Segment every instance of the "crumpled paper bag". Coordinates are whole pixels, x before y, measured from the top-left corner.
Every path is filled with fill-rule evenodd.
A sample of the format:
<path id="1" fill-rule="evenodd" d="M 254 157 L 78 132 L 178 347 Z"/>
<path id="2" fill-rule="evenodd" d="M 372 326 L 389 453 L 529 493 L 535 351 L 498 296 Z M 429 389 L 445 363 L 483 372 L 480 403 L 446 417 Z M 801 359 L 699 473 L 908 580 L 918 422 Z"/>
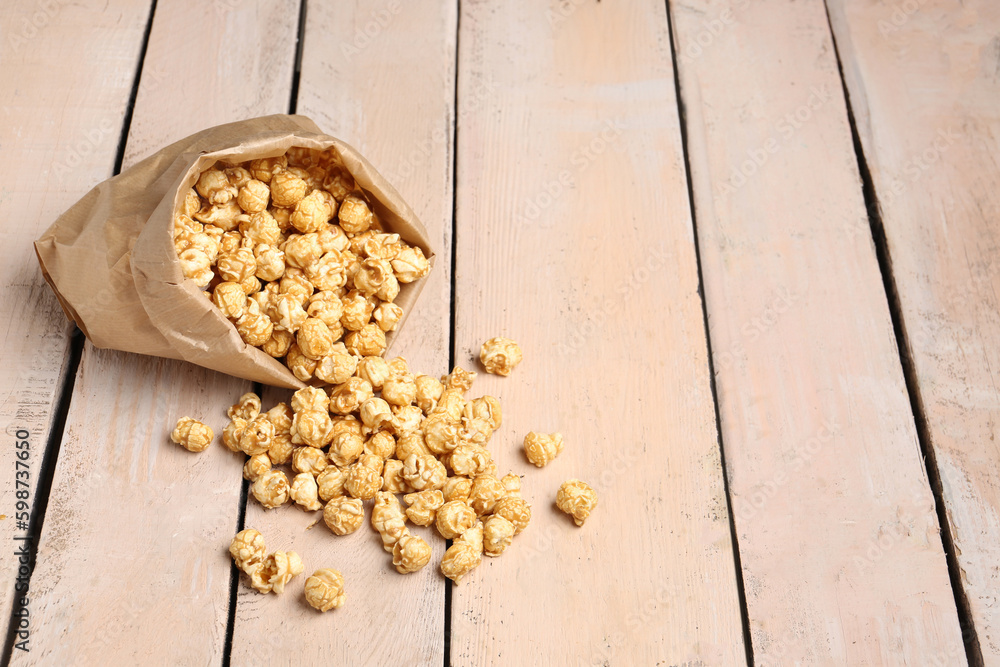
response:
<path id="1" fill-rule="evenodd" d="M 173 220 L 186 194 L 201 172 L 219 160 L 235 162 L 282 155 L 291 146 L 336 150 L 388 233 L 398 233 L 407 243 L 420 247 L 433 265 L 434 259 L 425 228 L 394 188 L 354 148 L 324 133 L 304 116 L 274 115 L 213 127 L 172 144 L 116 176 L 99 184 L 56 220 L 34 245 L 43 273 L 65 311 L 95 346 L 188 361 L 213 370 L 270 385 L 293 388 L 305 386 L 278 360 L 243 342 L 237 331 L 194 283 L 183 277 L 173 244 Z M 395 302 L 403 308 L 405 321 L 427 277 L 402 286 Z M 390 345 L 396 331 L 386 335 Z"/>

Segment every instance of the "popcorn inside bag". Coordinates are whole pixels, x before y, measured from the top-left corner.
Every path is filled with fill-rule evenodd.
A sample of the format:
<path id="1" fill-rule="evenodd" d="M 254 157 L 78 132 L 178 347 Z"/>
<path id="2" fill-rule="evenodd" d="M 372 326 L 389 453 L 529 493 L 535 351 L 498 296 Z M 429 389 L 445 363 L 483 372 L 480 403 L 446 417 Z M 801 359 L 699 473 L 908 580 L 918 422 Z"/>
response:
<path id="1" fill-rule="evenodd" d="M 194 187 L 185 193 L 173 224 L 173 242 L 184 276 L 195 283 L 234 326 L 243 341 L 282 361 L 300 381 L 332 385 L 345 383 L 355 373 L 358 358 L 384 354 L 387 333 L 395 330 L 404 312 L 395 302 L 401 287 L 426 276 L 431 266 L 421 249 L 402 240 L 399 234 L 387 232 L 336 151 L 293 147 L 282 155 L 237 163 L 218 162 L 200 173 Z"/>
<path id="2" fill-rule="evenodd" d="M 332 384 L 351 374 L 352 352 L 359 356 L 384 353 L 412 306 L 434 261 L 425 228 L 391 185 L 354 148 L 322 132 L 306 117 L 275 115 L 213 127 L 174 143 L 94 188 L 64 214 L 34 243 L 42 271 L 65 311 L 95 346 L 182 360 L 268 385 L 296 388 L 309 384 Z"/>

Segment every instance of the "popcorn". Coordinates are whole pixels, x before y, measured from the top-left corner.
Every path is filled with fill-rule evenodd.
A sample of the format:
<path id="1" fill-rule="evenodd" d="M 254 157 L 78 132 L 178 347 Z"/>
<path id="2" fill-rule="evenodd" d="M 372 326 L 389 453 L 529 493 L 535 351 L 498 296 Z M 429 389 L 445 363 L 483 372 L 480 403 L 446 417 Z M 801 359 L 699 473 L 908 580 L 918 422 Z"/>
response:
<path id="1" fill-rule="evenodd" d="M 346 594 L 344 588 L 344 577 L 338 570 L 323 568 L 315 571 L 311 576 L 306 579 L 304 587 L 304 594 L 308 604 L 319 611 L 323 612 L 343 606 L 346 600 Z"/>
<path id="2" fill-rule="evenodd" d="M 306 195 L 308 188 L 306 181 L 285 169 L 274 174 L 270 180 L 271 199 L 276 206 L 291 207 L 300 202 Z"/>
<path id="3" fill-rule="evenodd" d="M 396 441 L 392 434 L 387 431 L 380 430 L 373 433 L 364 444 L 364 453 L 371 454 L 377 456 L 384 460 L 390 458 L 395 453 L 396 445 Z"/>
<path id="4" fill-rule="evenodd" d="M 458 445 L 453 451 L 450 458 L 450 466 L 454 474 L 471 477 L 484 474 L 490 469 L 492 458 L 489 452 L 482 445 L 462 443 Z"/>
<path id="5" fill-rule="evenodd" d="M 201 452 L 208 448 L 214 438 L 214 434 L 211 428 L 201 422 L 189 417 L 183 417 L 177 423 L 171 435 L 171 440 L 192 452 Z"/>
<path id="6" fill-rule="evenodd" d="M 344 489 L 352 496 L 364 500 L 371 500 L 382 487 L 381 467 L 376 470 L 360 462 L 356 462 L 349 467 L 344 485 Z"/>
<path id="7" fill-rule="evenodd" d="M 271 445 L 274 435 L 274 426 L 265 416 L 259 415 L 248 422 L 243 429 L 238 444 L 239 450 L 250 456 L 267 452 Z"/>
<path id="8" fill-rule="evenodd" d="M 224 429 L 222 436 L 222 441 L 226 448 L 233 452 L 240 452 L 239 442 L 247 423 L 247 420 L 234 416 L 228 425 Z"/>
<path id="9" fill-rule="evenodd" d="M 224 173 L 217 169 L 209 169 L 202 173 L 199 178 L 195 187 L 198 193 L 207 200 L 211 204 L 226 204 L 237 196 L 237 189 L 233 187 Z"/>
<path id="10" fill-rule="evenodd" d="M 294 415 L 293 409 L 284 403 L 279 403 L 264 413 L 269 421 L 275 426 L 275 434 L 283 434 L 290 435 L 291 431 L 291 427 Z"/>
<path id="11" fill-rule="evenodd" d="M 219 275 L 223 280 L 239 283 L 254 275 L 256 271 L 256 262 L 252 250 L 245 248 L 239 248 L 233 251 L 220 254 L 217 263 L 217 268 Z"/>
<path id="12" fill-rule="evenodd" d="M 371 225 L 373 216 L 371 211 L 364 200 L 355 195 L 347 195 L 343 200 L 341 204 L 338 216 L 340 225 L 346 233 L 360 233 L 368 230 Z"/>
<path id="13" fill-rule="evenodd" d="M 269 203 L 270 197 L 270 190 L 267 184 L 262 181 L 255 179 L 251 179 L 240 188 L 237 198 L 237 202 L 241 209 L 249 213 L 256 213 L 265 212 Z"/>
<path id="14" fill-rule="evenodd" d="M 506 495 L 506 490 L 502 484 L 495 476 L 486 474 L 473 478 L 469 499 L 470 505 L 477 515 L 482 516 L 492 513 L 497 502 Z"/>
<path id="15" fill-rule="evenodd" d="M 417 526 L 428 526 L 434 523 L 436 511 L 444 504 L 444 496 L 441 490 L 426 490 L 405 495 L 404 500 L 408 506 L 405 512 L 408 519 Z"/>
<path id="16" fill-rule="evenodd" d="M 253 177 L 265 183 L 270 183 L 274 174 L 276 174 L 288 166 L 288 159 L 285 155 L 276 157 L 258 159 L 250 161 L 248 169 Z"/>
<path id="17" fill-rule="evenodd" d="M 449 477 L 443 489 L 444 498 L 446 502 L 458 500 L 467 504 L 471 493 L 472 480 L 468 478 L 460 476 Z"/>
<path id="18" fill-rule="evenodd" d="M 435 378 L 425 375 L 418 375 L 414 378 L 415 388 L 415 399 L 416 403 L 426 415 L 434 409 L 444 390 L 443 384 Z"/>
<path id="19" fill-rule="evenodd" d="M 291 443 L 296 444 L 303 444 L 315 448 L 323 448 L 332 436 L 333 424 L 329 414 L 325 408 L 317 409 L 310 408 L 301 410 L 294 415 L 291 428 Z"/>
<path id="20" fill-rule="evenodd" d="M 305 446 L 294 449 L 292 456 L 292 469 L 297 473 L 307 473 L 313 476 L 320 474 L 329 464 L 327 459 L 322 450 L 309 446 Z"/>
<path id="21" fill-rule="evenodd" d="M 246 572 L 262 565 L 266 554 L 264 539 L 260 532 L 254 529 L 246 529 L 239 532 L 232 540 L 230 546 L 230 553 L 238 568 Z"/>
<path id="22" fill-rule="evenodd" d="M 386 332 L 394 331 L 402 317 L 404 311 L 399 306 L 393 303 L 382 303 L 373 310 L 372 318 L 381 329 Z"/>
<path id="23" fill-rule="evenodd" d="M 403 462 L 397 459 L 388 459 L 384 465 L 382 490 L 395 494 L 406 493 L 412 490 L 408 483 L 402 475 L 404 465 Z"/>
<path id="24" fill-rule="evenodd" d="M 431 547 L 423 538 L 407 533 L 398 539 L 392 550 L 393 564 L 399 574 L 408 574 L 419 570 L 429 563 L 432 553 Z"/>
<path id="25" fill-rule="evenodd" d="M 318 489 L 318 497 L 324 502 L 328 502 L 336 498 L 344 496 L 346 492 L 344 486 L 347 477 L 346 470 L 336 465 L 329 465 L 315 477 Z"/>
<path id="26" fill-rule="evenodd" d="M 530 506 L 524 499 L 519 496 L 513 495 L 507 495 L 496 502 L 493 511 L 494 516 L 500 516 L 508 520 L 514 527 L 514 535 L 519 534 L 529 524 L 531 517 L 531 511 Z"/>
<path id="27" fill-rule="evenodd" d="M 358 377 L 364 379 L 371 385 L 373 389 L 381 390 L 385 381 L 389 380 L 390 374 L 388 365 L 384 358 L 377 356 L 362 357 L 357 365 L 357 373 Z"/>
<path id="28" fill-rule="evenodd" d="M 454 539 L 475 525 L 477 519 L 475 511 L 465 502 L 460 500 L 453 500 L 445 503 L 435 511 L 435 526 L 440 535 L 446 539 Z"/>
<path id="29" fill-rule="evenodd" d="M 352 331 L 345 337 L 344 341 L 347 347 L 348 351 L 359 356 L 374 356 L 383 354 L 386 349 L 386 341 L 385 332 L 374 323 L 369 323 L 357 331 Z"/>
<path id="30" fill-rule="evenodd" d="M 503 376 L 507 376 L 522 361 L 522 351 L 515 341 L 501 337 L 494 337 L 483 343 L 480 352 L 480 359 L 486 372 Z"/>
<path id="31" fill-rule="evenodd" d="M 395 495 L 384 491 L 380 491 L 374 495 L 375 503 L 372 509 L 371 521 L 374 529 L 380 534 L 384 549 L 391 554 L 398 540 L 409 532 L 405 525 L 406 517 Z"/>
<path id="32" fill-rule="evenodd" d="M 559 455 L 563 449 L 563 437 L 561 433 L 547 434 L 542 434 L 534 432 L 530 432 L 524 439 L 524 448 L 527 459 L 537 467 L 543 467 Z"/>
<path id="33" fill-rule="evenodd" d="M 463 414 L 463 417 L 483 419 L 487 420 L 493 430 L 498 429 L 502 423 L 502 411 L 499 401 L 495 397 L 487 395 L 476 399 L 466 404 Z"/>
<path id="34" fill-rule="evenodd" d="M 466 370 L 456 366 L 449 375 L 442 377 L 442 382 L 446 389 L 456 389 L 462 394 L 466 393 L 471 387 L 477 375 L 475 372 Z"/>
<path id="35" fill-rule="evenodd" d="M 342 467 L 346 467 L 354 463 L 364 450 L 364 440 L 360 435 L 352 431 L 342 431 L 335 434 L 330 444 L 329 455 L 331 461 L 335 464 Z"/>
<path id="36" fill-rule="evenodd" d="M 314 318 L 307 318 L 300 327 L 296 336 L 296 341 L 302 354 L 312 359 L 319 360 L 333 352 L 334 339 L 327 325 L 321 320 Z"/>
<path id="37" fill-rule="evenodd" d="M 423 455 L 411 455 L 404 462 L 402 476 L 415 490 L 420 491 L 427 489 L 442 489 L 447 478 L 447 470 L 443 464 L 438 461 L 436 457 L 430 454 Z"/>
<path id="38" fill-rule="evenodd" d="M 325 523 L 335 535 L 343 536 L 354 532 L 360 527 L 364 520 L 364 514 L 363 505 L 360 499 L 343 496 L 331 499 L 324 508 L 323 517 Z"/>
<path id="39" fill-rule="evenodd" d="M 342 310 L 343 314 L 341 320 L 344 327 L 351 331 L 358 331 L 364 328 L 370 321 L 374 308 L 372 301 L 361 292 L 355 290 L 350 292 L 343 298 L 342 305 Z"/>
<path id="40" fill-rule="evenodd" d="M 572 479 L 563 483 L 558 490 L 556 502 L 558 509 L 572 516 L 577 526 L 582 526 L 597 504 L 597 497 L 595 491 L 587 484 L 579 480 Z"/>
<path id="41" fill-rule="evenodd" d="M 261 244 L 266 244 L 270 246 L 278 246 L 283 240 L 282 230 L 273 216 L 263 209 L 248 216 L 243 216 L 239 224 L 239 230 L 245 240 L 250 241 L 254 249 Z"/>
<path id="42" fill-rule="evenodd" d="M 482 521 L 467 530 L 448 548 L 441 562 L 441 572 L 447 577 L 453 580 L 456 585 L 460 583 L 461 579 L 481 564 L 484 542 Z"/>
<path id="43" fill-rule="evenodd" d="M 514 525 L 510 521 L 503 517 L 494 514 L 487 518 L 484 524 L 484 550 L 487 556 L 494 557 L 501 555 L 511 544 L 515 531 Z"/>
<path id="44" fill-rule="evenodd" d="M 259 476 L 251 487 L 252 494 L 265 508 L 272 509 L 286 503 L 289 497 L 289 484 L 285 473 L 279 470 L 273 469 Z"/>
<path id="45" fill-rule="evenodd" d="M 212 301 L 225 317 L 232 320 L 237 320 L 243 316 L 246 310 L 248 300 L 246 295 L 239 283 L 233 282 L 220 282 L 212 292 Z"/>
<path id="46" fill-rule="evenodd" d="M 360 414 L 363 425 L 372 431 L 378 430 L 387 424 L 392 422 L 393 416 L 389 403 L 381 398 L 372 397 L 364 401 L 360 407 Z"/>
<path id="47" fill-rule="evenodd" d="M 316 410 L 322 412 L 328 411 L 330 402 L 327 393 L 318 387 L 306 387 L 295 392 L 292 397 L 290 408 L 294 419 L 294 414 L 307 410 Z M 289 433 L 291 433 L 292 421 L 289 424 Z"/>
<path id="48" fill-rule="evenodd" d="M 243 478 L 253 483 L 261 476 L 272 469 L 272 462 L 266 451 L 255 455 L 247 459 L 243 469 Z"/>
<path id="49" fill-rule="evenodd" d="M 309 511 L 314 511 L 322 509 L 323 505 L 319 502 L 318 495 L 318 487 L 315 476 L 308 472 L 303 472 L 298 474 L 294 477 L 290 487 L 289 496 L 294 503 L 303 509 Z"/>
<path id="50" fill-rule="evenodd" d="M 300 558 L 296 552 L 292 551 L 288 552 L 276 551 L 266 557 L 259 571 L 259 578 L 260 584 L 253 586 L 261 593 L 272 592 L 279 594 L 283 593 L 285 585 L 295 576 L 302 573 L 304 568 Z M 252 583 L 256 578 L 252 576 Z"/>
<path id="51" fill-rule="evenodd" d="M 412 404 L 416 399 L 416 384 L 412 376 L 407 373 L 405 376 L 393 377 L 384 382 L 382 389 L 382 398 L 389 403 L 398 406 L 407 406 Z"/>
<path id="52" fill-rule="evenodd" d="M 399 283 L 411 283 L 427 275 L 430 269 L 430 264 L 419 247 L 407 247 L 401 249 L 391 261 L 391 266 Z"/>
<path id="53" fill-rule="evenodd" d="M 334 209 L 326 198 L 317 189 L 304 196 L 295 205 L 290 220 L 292 226 L 303 234 L 308 233 L 318 232 L 325 228 L 334 214 Z"/>

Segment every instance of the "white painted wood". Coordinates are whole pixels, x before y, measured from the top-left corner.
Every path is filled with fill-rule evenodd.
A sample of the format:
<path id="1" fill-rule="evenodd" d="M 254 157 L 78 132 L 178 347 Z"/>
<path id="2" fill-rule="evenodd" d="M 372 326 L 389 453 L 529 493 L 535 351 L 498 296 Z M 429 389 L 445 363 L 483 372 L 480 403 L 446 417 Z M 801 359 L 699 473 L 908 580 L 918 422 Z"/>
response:
<path id="1" fill-rule="evenodd" d="M 140 47 L 150 3 L 118 0 L 108 3 L 104 14 L 70 3 L 4 3 L 0 9 L 0 147 L 3 157 L 0 217 L 3 221 L 0 268 L 3 363 L 0 367 L 0 424 L 8 459 L 0 473 L 0 542 L 6 546 L 0 557 L 0 618 L 6 626 L 17 591 L 27 580 L 17 581 L 19 565 L 14 538 L 28 533 L 17 521 L 27 521 L 27 509 L 18 509 L 18 502 L 33 504 L 42 459 L 68 361 L 71 326 L 41 274 L 31 243 L 68 207 L 94 185 L 112 174 L 122 125 L 121 120 L 130 96 L 134 66 Z M 28 469 L 15 467 L 17 432 L 24 430 L 29 433 Z M 36 622 L 29 619 L 29 633 Z"/>
<path id="2" fill-rule="evenodd" d="M 243 457 L 232 454 L 217 441 L 204 454 L 191 454 L 168 440 L 177 418 L 188 415 L 205 420 L 219 435 L 226 422 L 225 410 L 250 384 L 184 363 L 96 349 L 87 344 L 78 374 L 32 582 L 35 653 L 15 657 L 18 663 L 69 664 L 99 661 L 108 664 L 213 664 L 222 660 L 230 595 L 229 543 L 237 527 Z M 207 12 L 202 2 L 159 3 L 154 20 L 127 148 L 128 163 L 196 130 L 248 117 L 288 111 L 297 29 L 296 1 L 215 3 Z M 113 71 L 133 72 L 134 63 Z"/>
<path id="3" fill-rule="evenodd" d="M 913 360 L 919 400 L 926 419 L 929 441 L 942 480 L 944 502 L 962 581 L 984 665 L 1000 664 L 1000 453 L 996 441 L 1000 416 L 1000 318 L 1000 231 L 996 225 L 1000 210 L 998 154 L 1000 147 L 1000 90 L 997 85 L 1000 21 L 1000 6 L 991 2 L 942 0 L 880 4 L 839 0 L 828 4 L 860 136 L 884 225 L 893 277 L 898 291 L 907 351 Z"/>
<path id="4" fill-rule="evenodd" d="M 358 148 L 400 191 L 427 227 L 439 257 L 414 311 L 390 353 L 406 356 L 414 370 L 433 375 L 448 372 L 452 185 L 452 134 L 456 21 L 456 3 L 452 0 L 431 0 L 420 2 L 309 3 L 297 111 L 314 119 L 322 129 Z M 405 577 L 396 572 L 369 522 L 371 503 L 366 503 L 366 523 L 354 534 L 338 538 L 323 524 L 321 513 L 307 513 L 290 506 L 267 512 L 252 498 L 248 501 L 245 525 L 262 531 L 269 549 L 293 549 L 302 556 L 306 572 L 281 596 L 261 596 L 240 581 L 231 664 L 295 663 L 442 665 L 445 639 L 444 580 L 436 569 L 446 545 L 432 530 L 415 528 L 435 549 L 431 566 Z M 348 600 L 345 607 L 321 615 L 304 602 L 301 585 L 306 576 L 325 566 L 344 572 Z M 267 407 L 287 398 L 288 392 L 274 391 L 264 396 Z M 275 632 L 278 627 L 295 628 L 288 632 Z"/>
<path id="5" fill-rule="evenodd" d="M 533 522 L 502 557 L 487 560 L 453 592 L 451 660 L 455 665 L 522 664 L 691 664 L 736 665 L 745 663 L 736 574 L 717 438 L 665 8 L 661 2 L 537 3 L 524 1 L 498 5 L 481 2 L 461 3 L 458 106 L 475 101 L 458 120 L 456 338 L 459 363 L 472 365 L 484 340 L 502 334 L 521 342 L 525 359 L 509 378 L 485 377 L 472 390 L 500 397 L 505 421 L 491 447 L 501 468 L 524 475 L 523 492 L 533 505 Z M 559 484 L 570 478 L 582 478 L 596 488 L 600 503 L 582 529 L 553 506 Z M 566 450 L 543 470 L 527 464 L 520 443 L 530 430 L 564 433 Z"/>
<path id="6" fill-rule="evenodd" d="M 674 5 L 682 98 L 685 102 L 692 177 L 725 449 L 756 664 L 928 664 L 930 656 L 948 655 L 947 665 L 964 661 L 960 630 L 930 489 L 922 461 L 874 248 L 869 233 L 845 234 L 844 223 L 867 219 L 836 61 L 822 4 L 768 0 L 738 7 L 687 0 Z"/>

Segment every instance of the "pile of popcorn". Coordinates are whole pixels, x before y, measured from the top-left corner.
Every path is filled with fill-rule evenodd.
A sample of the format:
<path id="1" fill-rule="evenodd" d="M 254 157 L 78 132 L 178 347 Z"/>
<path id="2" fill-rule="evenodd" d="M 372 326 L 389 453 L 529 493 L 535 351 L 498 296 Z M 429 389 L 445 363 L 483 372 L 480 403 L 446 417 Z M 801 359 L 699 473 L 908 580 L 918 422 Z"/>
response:
<path id="1" fill-rule="evenodd" d="M 200 286 L 248 343 L 283 361 L 298 379 L 311 385 L 263 412 L 260 397 L 249 392 L 227 411 L 230 421 L 220 437 L 227 449 L 247 455 L 242 471 L 256 500 L 269 510 L 290 503 L 304 511 L 319 512 L 334 536 L 352 534 L 365 522 L 365 501 L 371 501 L 370 520 L 399 574 L 416 572 L 431 562 L 431 546 L 406 526 L 434 526 L 442 538 L 453 541 L 440 562 L 440 571 L 457 584 L 487 557 L 501 556 L 531 520 L 531 508 L 521 495 L 521 478 L 513 474 L 500 475 L 487 445 L 502 422 L 501 404 L 494 396 L 466 397 L 477 374 L 458 367 L 440 379 L 412 372 L 405 358 L 385 359 L 386 333 L 396 328 L 403 311 L 394 302 L 401 285 L 426 276 L 430 264 L 421 251 L 385 231 L 335 152 L 292 148 L 283 157 L 254 160 L 235 166 L 220 163 L 202 173 L 175 220 L 174 241 L 184 275 Z M 234 537 L 229 551 L 256 591 L 280 593 L 305 567 L 295 551 L 266 553 L 263 535 L 249 528 Z M 305 581 L 305 599 L 320 612 L 339 607 L 345 600 L 343 575 L 335 569 L 319 569 Z M 598 502 L 593 489 L 579 480 L 568 480 L 559 489 L 555 504 L 581 526 Z M 479 358 L 486 372 L 506 376 L 523 360 L 519 345 L 499 336 L 483 343 Z M 178 421 L 170 439 L 193 452 L 205 451 L 215 437 L 210 427 L 186 416 Z M 562 435 L 530 433 L 523 439 L 526 458 L 537 467 L 548 465 L 563 449 Z"/>
<path id="2" fill-rule="evenodd" d="M 183 274 L 197 284 L 236 328 L 243 340 L 282 361 L 300 381 L 339 384 L 354 374 L 352 358 L 384 354 L 387 332 L 395 329 L 404 311 L 394 303 L 402 284 L 414 282 L 428 274 L 430 265 L 422 250 L 383 230 L 383 226 L 335 151 L 293 147 L 280 157 L 251 160 L 238 165 L 219 163 L 200 174 L 194 188 L 188 191 L 174 220 L 173 240 Z"/>

